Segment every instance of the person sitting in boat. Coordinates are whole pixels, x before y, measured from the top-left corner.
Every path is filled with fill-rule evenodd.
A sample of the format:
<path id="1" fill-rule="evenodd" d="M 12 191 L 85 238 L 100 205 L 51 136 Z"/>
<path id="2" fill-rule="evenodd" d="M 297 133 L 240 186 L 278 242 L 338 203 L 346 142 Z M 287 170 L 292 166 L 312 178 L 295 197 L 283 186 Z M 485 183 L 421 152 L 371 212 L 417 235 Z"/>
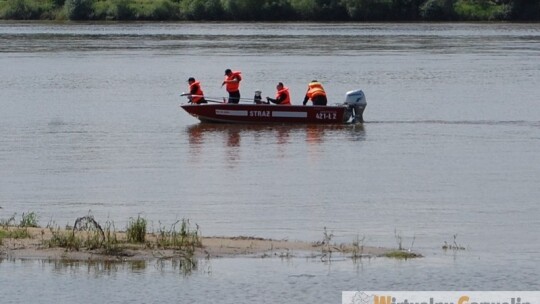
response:
<path id="1" fill-rule="evenodd" d="M 291 105 L 289 89 L 288 88 L 284 86 L 282 82 L 279 82 L 276 87 L 277 91 L 275 100 L 274 98 L 266 97 L 267 101 L 270 102 L 281 105 Z"/>
<path id="2" fill-rule="evenodd" d="M 311 100 L 313 103 L 313 105 L 327 105 L 327 97 L 324 89 L 321 83 L 316 80 L 313 80 L 308 84 L 308 88 L 305 97 L 303 101 L 303 105 L 307 104 L 308 100 Z"/>
<path id="3" fill-rule="evenodd" d="M 240 90 L 239 92 L 240 81 L 242 80 L 241 73 L 240 71 L 231 71 L 231 69 L 226 69 L 225 72 L 225 80 L 223 81 L 222 86 L 226 84 L 226 90 L 229 94 L 228 104 L 229 103 L 231 103 L 238 104 L 240 100 Z"/>
<path id="4" fill-rule="evenodd" d="M 188 97 L 190 102 L 192 103 L 199 104 L 207 103 L 207 102 L 204 97 L 204 94 L 201 88 L 200 83 L 200 82 L 195 80 L 195 78 L 191 77 L 188 80 L 189 88 L 189 92 L 190 96 Z"/>

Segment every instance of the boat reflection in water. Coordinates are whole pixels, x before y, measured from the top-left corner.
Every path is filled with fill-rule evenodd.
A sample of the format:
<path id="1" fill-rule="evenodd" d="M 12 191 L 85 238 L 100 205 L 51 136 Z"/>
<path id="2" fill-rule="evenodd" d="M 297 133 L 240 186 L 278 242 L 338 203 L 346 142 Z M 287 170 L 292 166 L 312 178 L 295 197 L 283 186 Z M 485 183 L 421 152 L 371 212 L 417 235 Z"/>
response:
<path id="1" fill-rule="evenodd" d="M 216 148 L 215 143 L 222 141 L 221 146 L 225 148 L 227 161 L 233 163 L 240 160 L 240 150 L 242 146 L 254 146 L 249 150 L 259 154 L 270 153 L 280 158 L 287 156 L 287 150 L 292 148 L 303 142 L 308 144 L 308 152 L 316 152 L 323 143 L 334 141 L 357 141 L 365 139 L 365 129 L 363 124 L 345 125 L 269 125 L 247 124 L 225 124 L 199 123 L 187 127 L 189 142 L 189 150 L 194 162 L 199 161 L 200 153 L 208 153 L 212 149 Z M 207 148 L 204 146 L 213 146 Z M 264 147 L 261 149 L 256 147 Z"/>

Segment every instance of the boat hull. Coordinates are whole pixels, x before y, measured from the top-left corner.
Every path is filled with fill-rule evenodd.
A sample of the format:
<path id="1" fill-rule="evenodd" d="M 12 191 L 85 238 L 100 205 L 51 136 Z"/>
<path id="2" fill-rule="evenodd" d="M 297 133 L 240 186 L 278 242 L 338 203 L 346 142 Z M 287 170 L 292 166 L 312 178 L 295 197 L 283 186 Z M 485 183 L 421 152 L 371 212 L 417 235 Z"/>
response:
<path id="1" fill-rule="evenodd" d="M 346 106 L 297 106 L 293 105 L 289 106 L 262 104 L 234 104 L 221 103 L 217 104 L 201 104 L 203 105 L 189 104 L 180 106 L 190 114 L 203 122 L 222 123 L 255 123 L 266 124 L 270 123 L 281 124 L 289 123 L 308 124 L 341 124 L 346 123 L 345 114 Z"/>

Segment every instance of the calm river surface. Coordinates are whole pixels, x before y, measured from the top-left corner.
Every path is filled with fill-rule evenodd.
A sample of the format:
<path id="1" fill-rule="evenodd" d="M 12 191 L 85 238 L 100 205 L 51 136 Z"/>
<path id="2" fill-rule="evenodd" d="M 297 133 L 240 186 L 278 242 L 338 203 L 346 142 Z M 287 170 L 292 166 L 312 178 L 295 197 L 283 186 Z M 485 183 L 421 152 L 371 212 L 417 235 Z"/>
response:
<path id="1" fill-rule="evenodd" d="M 123 230 L 129 218 L 140 214 L 150 221 L 151 230 L 186 217 L 201 227 L 202 235 L 247 236 L 309 241 L 322 241 L 324 226 L 334 234 L 334 242 L 352 242 L 356 236 L 365 237 L 365 245 L 397 247 L 395 233 L 403 238 L 403 246 L 421 252 L 426 258 L 410 261 L 397 261 L 380 258 L 355 262 L 346 259 L 326 263 L 309 259 L 264 259 L 242 258 L 200 261 L 196 270 L 187 275 L 173 264 L 146 263 L 109 265 L 0 260 L 0 289 L 3 303 L 234 303 L 341 303 L 341 290 L 539 290 L 540 260 L 540 24 L 326 24 L 116 23 L 104 24 L 0 23 L 0 220 L 31 211 L 37 212 L 42 226 L 52 223 L 64 226 L 91 212 L 99 222 L 110 220 Z M 293 103 L 300 104 L 308 82 L 315 78 L 324 84 L 331 103 L 343 102 L 345 91 L 362 88 L 368 99 L 364 125 L 336 126 L 234 126 L 201 124 L 178 107 L 189 76 L 199 79 L 207 96 L 224 96 L 220 87 L 225 68 L 243 71 L 242 96 L 249 98 L 257 88 L 272 97 L 278 80 L 290 87 Z M 440 247 L 455 236 L 466 251 L 444 252 Z"/>

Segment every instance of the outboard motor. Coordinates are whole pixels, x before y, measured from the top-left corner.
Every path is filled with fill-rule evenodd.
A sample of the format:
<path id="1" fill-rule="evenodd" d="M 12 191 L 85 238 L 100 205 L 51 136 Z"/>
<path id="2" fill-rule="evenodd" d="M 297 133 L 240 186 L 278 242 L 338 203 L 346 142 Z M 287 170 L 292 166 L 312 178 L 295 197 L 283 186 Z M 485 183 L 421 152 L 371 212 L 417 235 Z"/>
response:
<path id="1" fill-rule="evenodd" d="M 256 91 L 255 90 L 254 101 L 255 104 L 259 104 L 263 103 L 262 100 L 262 95 L 261 97 L 262 91 L 258 90 Z"/>
<path id="2" fill-rule="evenodd" d="M 363 113 L 367 104 L 365 95 L 362 90 L 353 90 L 355 91 L 350 91 L 346 93 L 345 101 L 344 103 L 347 107 L 347 122 L 352 116 L 352 123 L 363 122 Z"/>

